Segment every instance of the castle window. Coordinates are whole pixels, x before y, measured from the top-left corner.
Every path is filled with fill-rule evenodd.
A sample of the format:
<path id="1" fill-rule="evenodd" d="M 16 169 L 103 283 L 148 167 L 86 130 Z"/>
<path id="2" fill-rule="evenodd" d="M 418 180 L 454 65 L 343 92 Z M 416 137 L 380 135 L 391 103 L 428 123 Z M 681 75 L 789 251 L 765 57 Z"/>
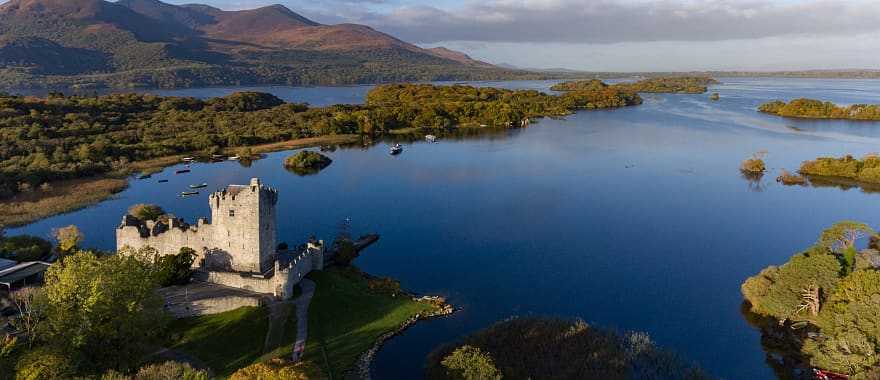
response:
<path id="1" fill-rule="evenodd" d="M 230 217 L 234 217 L 235 215 L 235 211 L 233 210 L 229 210 L 229 215 Z"/>

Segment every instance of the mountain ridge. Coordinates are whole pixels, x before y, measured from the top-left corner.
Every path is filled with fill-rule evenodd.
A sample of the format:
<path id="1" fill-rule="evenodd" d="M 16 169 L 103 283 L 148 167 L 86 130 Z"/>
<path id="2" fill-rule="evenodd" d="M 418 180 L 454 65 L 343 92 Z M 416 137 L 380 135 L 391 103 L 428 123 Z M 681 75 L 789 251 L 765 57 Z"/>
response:
<path id="1" fill-rule="evenodd" d="M 354 24 L 325 25 L 309 19 L 281 5 L 274 5 L 244 10 L 229 11 L 201 4 L 174 5 L 155 0 L 12 0 L 0 6 L 0 39 L 17 55 L 15 60 L 0 60 L 0 87 L 64 86 L 93 87 L 145 86 L 172 87 L 248 84 L 342 84 L 402 81 L 490 79 L 509 79 L 531 75 L 522 71 L 505 69 L 472 59 L 463 53 L 445 49 L 424 49 L 364 25 Z M 63 50 L 76 64 L 65 64 L 57 59 Z M 34 59 L 20 59 L 30 53 Z"/>

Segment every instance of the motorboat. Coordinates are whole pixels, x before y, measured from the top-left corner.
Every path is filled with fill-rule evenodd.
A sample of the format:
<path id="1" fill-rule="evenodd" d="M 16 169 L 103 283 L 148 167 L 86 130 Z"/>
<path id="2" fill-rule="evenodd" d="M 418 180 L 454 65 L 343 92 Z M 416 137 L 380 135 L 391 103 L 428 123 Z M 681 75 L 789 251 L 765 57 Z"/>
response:
<path id="1" fill-rule="evenodd" d="M 390 152 L 391 155 L 396 155 L 402 153 L 403 149 L 403 148 L 400 144 L 396 144 L 391 147 Z"/>
<path id="2" fill-rule="evenodd" d="M 192 189 L 195 189 L 204 188 L 208 186 L 208 184 L 207 183 L 204 183 L 200 184 L 192 184 L 188 186 Z"/>
<path id="3" fill-rule="evenodd" d="M 189 169 L 180 169 L 182 170 L 178 170 L 174 173 L 179 174 L 189 173 L 192 171 Z"/>
<path id="4" fill-rule="evenodd" d="M 197 191 L 185 191 L 180 193 L 181 197 L 185 197 L 190 196 L 197 195 L 200 193 Z"/>
<path id="5" fill-rule="evenodd" d="M 425 140 L 430 143 L 435 143 L 437 139 L 438 138 L 434 135 L 433 135 L 430 134 L 425 136 Z"/>

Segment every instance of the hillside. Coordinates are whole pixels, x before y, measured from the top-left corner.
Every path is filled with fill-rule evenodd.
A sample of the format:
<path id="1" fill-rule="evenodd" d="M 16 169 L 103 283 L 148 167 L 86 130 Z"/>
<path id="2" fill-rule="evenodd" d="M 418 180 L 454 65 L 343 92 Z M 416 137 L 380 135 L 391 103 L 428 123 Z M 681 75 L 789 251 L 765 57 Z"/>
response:
<path id="1" fill-rule="evenodd" d="M 535 76 L 524 71 L 505 69 L 472 59 L 465 54 L 441 48 L 424 49 L 362 25 L 349 24 L 325 25 L 312 21 L 280 5 L 237 11 L 227 11 L 204 5 L 193 4 L 178 6 L 154 0 L 121 0 L 116 3 L 102 0 L 11 0 L 0 6 L 0 87 L 11 88 L 67 86 L 84 87 L 122 87 L 141 86 L 174 87 L 245 84 L 291 84 L 295 85 L 340 84 L 398 81 L 527 78 Z"/>

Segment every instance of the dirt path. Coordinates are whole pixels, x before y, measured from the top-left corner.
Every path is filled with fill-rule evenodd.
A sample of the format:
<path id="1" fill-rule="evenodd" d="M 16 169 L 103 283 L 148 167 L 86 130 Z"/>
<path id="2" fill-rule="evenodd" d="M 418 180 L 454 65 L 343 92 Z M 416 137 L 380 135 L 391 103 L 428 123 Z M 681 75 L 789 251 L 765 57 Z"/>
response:
<path id="1" fill-rule="evenodd" d="M 316 285 L 314 282 L 308 279 L 303 279 L 300 283 L 302 294 L 294 301 L 296 305 L 297 327 L 297 336 L 293 350 L 292 359 L 295 363 L 299 361 L 304 351 L 307 338 L 308 320 L 308 308 L 315 291 Z"/>

